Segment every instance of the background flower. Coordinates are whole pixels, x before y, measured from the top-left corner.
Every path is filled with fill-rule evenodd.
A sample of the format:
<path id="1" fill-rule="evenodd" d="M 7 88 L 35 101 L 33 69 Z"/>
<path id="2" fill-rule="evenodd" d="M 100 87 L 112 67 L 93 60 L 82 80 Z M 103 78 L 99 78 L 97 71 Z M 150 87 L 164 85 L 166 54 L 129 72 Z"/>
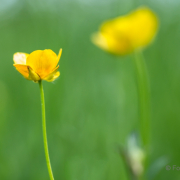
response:
<path id="1" fill-rule="evenodd" d="M 126 15 L 118 17 L 114 19 L 105 22 L 101 25 L 100 30 L 99 32 L 95 33 L 92 37 L 92 41 L 98 46 L 104 50 L 108 51 L 115 54 L 122 55 L 127 54 L 138 48 L 141 48 L 149 44 L 153 39 L 157 31 L 158 25 L 158 21 L 156 16 L 150 9 L 145 7 L 142 7 Z"/>

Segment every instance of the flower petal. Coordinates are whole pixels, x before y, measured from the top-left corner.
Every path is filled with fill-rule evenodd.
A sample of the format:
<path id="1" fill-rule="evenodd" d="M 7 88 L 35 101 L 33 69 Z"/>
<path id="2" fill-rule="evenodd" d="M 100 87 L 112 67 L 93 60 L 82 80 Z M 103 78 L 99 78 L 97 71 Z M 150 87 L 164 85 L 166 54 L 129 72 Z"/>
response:
<path id="1" fill-rule="evenodd" d="M 36 82 L 41 79 L 40 78 L 38 75 L 38 74 L 35 73 L 30 66 L 19 64 L 14 64 L 14 65 L 19 72 L 28 80 L 34 80 L 32 81 Z"/>
<path id="2" fill-rule="evenodd" d="M 42 79 L 51 73 L 54 68 L 55 68 L 58 63 L 59 60 L 57 55 L 51 50 L 50 49 L 47 49 L 43 50 L 38 50 L 34 51 L 28 56 L 26 64 L 30 66 L 40 77 Z"/>
<path id="3" fill-rule="evenodd" d="M 58 62 L 59 62 L 62 52 L 62 47 L 59 51 L 58 58 Z"/>
<path id="4" fill-rule="evenodd" d="M 45 80 L 49 82 L 52 82 L 53 81 L 60 76 L 60 72 L 58 71 L 59 67 L 58 65 L 49 75 L 42 79 Z"/>
<path id="5" fill-rule="evenodd" d="M 108 44 L 106 38 L 99 32 L 95 33 L 94 33 L 91 38 L 92 42 L 96 45 L 104 50 L 107 50 L 108 52 Z"/>
<path id="6" fill-rule="evenodd" d="M 20 72 L 26 79 L 31 80 L 30 76 L 29 78 L 29 73 L 28 66 L 26 65 L 19 64 L 15 64 L 13 65 L 17 68 L 15 69 Z"/>
<path id="7" fill-rule="evenodd" d="M 121 55 L 127 54 L 128 53 L 132 51 L 131 44 L 130 46 L 129 40 L 128 40 L 124 37 L 123 36 L 118 38 L 109 34 L 105 32 L 102 33 L 98 32 L 99 33 L 95 33 L 92 37 L 92 42 L 96 45 L 104 50 L 114 54 Z"/>
<path id="8" fill-rule="evenodd" d="M 154 13 L 154 12 L 149 9 L 145 7 L 142 7 L 131 13 L 127 16 L 127 20 L 129 21 L 130 27 L 128 33 L 128 35 L 132 43 L 133 48 L 143 47 L 147 45 L 152 41 L 155 36 L 157 32 L 158 26 L 158 21 L 157 17 Z"/>
<path id="9" fill-rule="evenodd" d="M 15 64 L 24 64 L 25 65 L 26 64 L 26 60 L 29 55 L 30 54 L 18 52 L 13 55 L 13 60 Z"/>

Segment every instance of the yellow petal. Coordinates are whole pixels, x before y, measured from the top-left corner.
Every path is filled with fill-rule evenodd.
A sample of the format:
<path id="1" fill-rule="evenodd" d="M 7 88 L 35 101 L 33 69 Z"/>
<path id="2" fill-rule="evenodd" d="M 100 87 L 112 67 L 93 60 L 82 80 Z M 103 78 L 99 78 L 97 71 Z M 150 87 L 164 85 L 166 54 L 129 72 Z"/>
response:
<path id="1" fill-rule="evenodd" d="M 59 51 L 58 58 L 58 62 L 59 62 L 62 52 L 62 47 Z"/>
<path id="2" fill-rule="evenodd" d="M 150 9 L 143 7 L 144 8 L 139 8 L 139 9 L 133 12 L 127 16 L 127 21 L 129 21 L 129 28 L 127 32 L 126 30 L 127 35 L 129 38 L 132 44 L 133 48 L 137 48 L 146 46 L 147 45 L 152 41 L 155 36 L 157 32 L 158 26 L 158 20 L 156 16 Z M 127 30 L 126 27 L 125 29 Z"/>
<path id="3" fill-rule="evenodd" d="M 60 76 L 60 72 L 58 71 L 59 67 L 58 65 L 49 75 L 42 79 L 45 80 L 49 82 L 52 82 L 53 81 Z"/>
<path id="4" fill-rule="evenodd" d="M 26 64 L 30 66 L 40 77 L 42 79 L 51 73 L 54 68 L 55 68 L 58 63 L 59 60 L 57 55 L 51 50 L 49 49 L 45 49 L 47 50 L 38 50 L 34 51 L 28 56 Z"/>
<path id="5" fill-rule="evenodd" d="M 96 45 L 104 50 L 107 50 L 108 52 L 108 44 L 106 38 L 99 32 L 95 33 L 94 33 L 91 38 L 92 42 Z"/>
<path id="6" fill-rule="evenodd" d="M 104 50 L 114 54 L 121 55 L 126 54 L 132 51 L 132 48 L 130 43 L 128 39 L 125 38 L 127 37 L 122 37 L 124 36 L 118 38 L 114 36 L 110 35 L 106 33 L 95 33 L 92 37 L 92 42 L 99 47 Z"/>
<path id="7" fill-rule="evenodd" d="M 110 53 L 116 54 L 123 55 L 128 53 L 132 51 L 132 45 L 129 36 L 126 34 L 128 29 L 129 32 L 130 26 L 129 28 L 129 23 L 126 19 L 126 17 L 124 20 L 124 17 L 120 17 L 106 22 L 102 24 L 101 29 L 101 35 L 104 39 L 106 42 L 108 49 L 107 47 L 107 51 L 112 52 Z"/>
<path id="8" fill-rule="evenodd" d="M 19 71 L 26 79 L 31 80 L 30 76 L 29 78 L 29 73 L 28 66 L 27 65 L 15 64 L 13 65 L 16 67 L 17 71 Z"/>
<path id="9" fill-rule="evenodd" d="M 40 80 L 40 76 L 39 78 L 38 74 L 35 73 L 30 66 L 18 64 L 14 64 L 14 65 L 16 68 L 26 79 L 35 81 L 36 82 Z"/>
<path id="10" fill-rule="evenodd" d="M 18 52 L 13 55 L 13 60 L 15 64 L 24 64 L 25 65 L 26 64 L 26 60 L 29 54 L 25 53 Z"/>

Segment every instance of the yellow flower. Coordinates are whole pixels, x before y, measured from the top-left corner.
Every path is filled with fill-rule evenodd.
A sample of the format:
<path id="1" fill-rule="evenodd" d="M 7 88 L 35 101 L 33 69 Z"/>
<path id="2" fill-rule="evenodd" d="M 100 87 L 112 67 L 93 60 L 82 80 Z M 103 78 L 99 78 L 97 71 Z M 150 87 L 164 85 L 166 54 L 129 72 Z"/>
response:
<path id="1" fill-rule="evenodd" d="M 18 52 L 13 55 L 14 64 L 13 64 L 16 68 L 25 78 L 29 80 L 34 80 L 32 81 L 37 82 L 41 80 L 45 80 L 49 82 L 51 82 L 55 80 L 56 78 L 60 76 L 60 72 L 58 71 L 59 67 L 58 63 L 62 53 L 62 49 L 61 48 L 58 55 L 56 55 L 52 50 L 48 49 L 44 49 L 46 50 L 36 50 L 29 54 L 23 53 Z"/>
<path id="2" fill-rule="evenodd" d="M 142 7 L 134 11 L 129 14 L 122 16 L 116 18 L 105 22 L 101 25 L 100 30 L 99 32 L 95 33 L 92 37 L 92 39 L 93 43 L 104 50 L 117 55 L 124 55 L 130 53 L 136 49 L 141 48 L 149 44 L 153 39 L 156 34 L 158 27 L 158 20 L 156 15 L 149 9 L 145 7 Z"/>

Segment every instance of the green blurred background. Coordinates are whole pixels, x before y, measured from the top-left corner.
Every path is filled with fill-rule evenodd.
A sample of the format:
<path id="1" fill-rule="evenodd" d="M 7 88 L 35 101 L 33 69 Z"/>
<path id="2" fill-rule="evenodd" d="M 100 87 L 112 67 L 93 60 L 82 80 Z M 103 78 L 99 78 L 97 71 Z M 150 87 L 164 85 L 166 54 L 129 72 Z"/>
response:
<path id="1" fill-rule="evenodd" d="M 122 160 L 116 148 L 121 144 L 125 144 L 129 133 L 133 130 L 138 119 L 137 96 L 135 77 L 131 55 L 123 57 L 115 57 L 104 52 L 92 44 L 90 40 L 91 34 L 98 30 L 98 26 L 105 20 L 124 14 L 142 5 L 148 6 L 156 12 L 160 21 L 160 28 L 154 43 L 145 49 L 144 54 L 149 73 L 151 85 L 152 109 L 152 150 L 151 163 L 164 155 L 170 159 L 169 166 L 180 166 L 180 45 L 180 0 L 175 0 L 60 0 L 0 0 L 0 131 L 0 180 L 49 180 L 45 159 L 42 134 L 40 96 L 37 84 L 26 80 L 14 69 L 12 57 L 15 52 L 31 52 L 38 49 L 51 49 L 57 53 L 61 47 L 63 50 L 60 65 L 61 77 L 53 83 L 44 82 L 47 119 L 47 131 L 49 143 L 49 149 L 52 166 L 56 180 L 128 180 Z M 180 179 L 180 171 L 174 170 L 167 171 L 164 166 L 154 180 L 175 180 Z"/>

